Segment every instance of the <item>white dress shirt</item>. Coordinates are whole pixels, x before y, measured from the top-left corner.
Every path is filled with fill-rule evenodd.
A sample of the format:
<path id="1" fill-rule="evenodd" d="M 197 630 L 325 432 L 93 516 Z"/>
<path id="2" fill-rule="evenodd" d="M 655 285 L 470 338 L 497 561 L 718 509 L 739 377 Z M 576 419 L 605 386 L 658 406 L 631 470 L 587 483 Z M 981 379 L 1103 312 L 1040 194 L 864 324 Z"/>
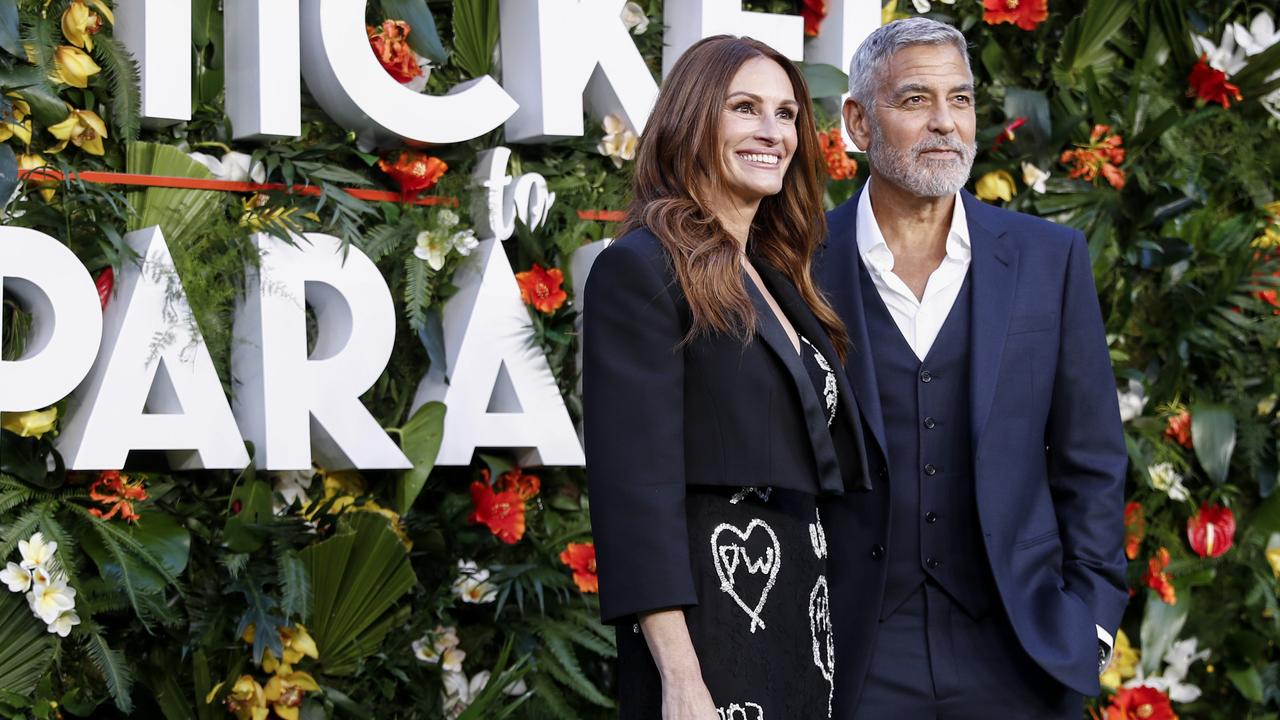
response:
<path id="1" fill-rule="evenodd" d="M 856 235 L 859 253 L 877 291 L 902 335 L 920 361 L 925 359 L 952 309 L 962 286 L 972 258 L 972 250 L 966 214 L 962 198 L 957 194 L 954 202 L 951 223 L 946 242 L 946 256 L 930 275 L 922 298 L 918 298 L 901 278 L 893 272 L 895 258 L 880 229 L 872 208 L 868 181 L 859 198 L 856 220 Z M 1104 647 L 1099 659 L 1099 674 L 1109 662 L 1114 640 L 1110 632 L 1097 625 L 1097 635 Z"/>

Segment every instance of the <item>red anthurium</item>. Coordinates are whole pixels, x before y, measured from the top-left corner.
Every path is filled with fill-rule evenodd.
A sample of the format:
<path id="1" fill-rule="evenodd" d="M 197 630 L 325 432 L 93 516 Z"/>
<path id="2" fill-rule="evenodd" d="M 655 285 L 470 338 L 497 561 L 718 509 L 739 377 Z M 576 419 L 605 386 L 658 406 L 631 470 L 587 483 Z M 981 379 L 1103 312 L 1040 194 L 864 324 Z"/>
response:
<path id="1" fill-rule="evenodd" d="M 574 543 L 570 542 L 559 556 L 560 561 L 572 570 L 574 581 L 580 591 L 586 593 L 598 593 L 598 578 L 596 570 L 596 554 L 593 542 L 581 543 Z"/>
<path id="2" fill-rule="evenodd" d="M 567 299 L 567 293 L 562 289 L 563 273 L 559 268 L 544 269 L 535 263 L 530 270 L 515 275 L 521 294 L 522 300 L 544 314 L 553 313 L 563 305 Z"/>
<path id="3" fill-rule="evenodd" d="M 983 20 L 988 24 L 1012 23 L 1024 30 L 1033 30 L 1048 17 L 1048 0 L 983 0 L 984 12 Z"/>
<path id="4" fill-rule="evenodd" d="M 1110 704 L 1106 709 L 1105 720 L 1179 720 L 1172 708 L 1170 700 L 1166 694 L 1158 689 L 1144 685 L 1131 688 L 1123 688 L 1113 696 Z"/>
<path id="5" fill-rule="evenodd" d="M 1234 515 L 1230 509 L 1224 506 L 1211 506 L 1204 502 L 1196 514 L 1187 520 L 1187 536 L 1193 550 L 1201 557 L 1217 557 L 1227 552 L 1233 545 L 1236 523 Z"/>
<path id="6" fill-rule="evenodd" d="M 1027 120 L 1025 117 L 1018 117 L 1008 124 L 1000 134 L 995 137 L 992 146 L 992 151 L 998 149 L 1004 142 L 1015 140 L 1015 136 L 1014 131 L 1026 124 Z"/>
<path id="7" fill-rule="evenodd" d="M 101 308 L 104 310 L 109 300 L 114 288 L 114 272 L 112 267 L 108 266 L 98 276 L 95 281 L 95 285 L 100 299 Z"/>
<path id="8" fill-rule="evenodd" d="M 810 37 L 817 36 L 819 32 L 821 23 L 825 18 L 827 14 L 826 0 L 804 0 L 801 9 L 801 14 L 804 24 L 804 31 L 805 35 Z"/>
<path id="9" fill-rule="evenodd" d="M 403 151 L 393 163 L 384 158 L 378 161 L 379 168 L 386 173 L 400 186 L 402 199 L 406 201 L 433 187 L 448 168 L 445 162 L 437 158 L 419 152 Z"/>
<path id="10" fill-rule="evenodd" d="M 1141 543 L 1145 535 L 1146 525 L 1145 515 L 1143 506 L 1136 501 L 1127 503 L 1124 513 L 1125 545 L 1127 559 L 1133 560 L 1137 557 Z"/>
<path id="11" fill-rule="evenodd" d="M 1232 97 L 1239 103 L 1243 98 L 1238 87 L 1231 83 L 1227 82 L 1225 72 L 1212 67 L 1207 62 L 1207 55 L 1202 55 L 1192 70 L 1188 78 L 1189 89 L 1187 95 L 1196 98 L 1205 103 L 1216 102 L 1229 109 Z"/>

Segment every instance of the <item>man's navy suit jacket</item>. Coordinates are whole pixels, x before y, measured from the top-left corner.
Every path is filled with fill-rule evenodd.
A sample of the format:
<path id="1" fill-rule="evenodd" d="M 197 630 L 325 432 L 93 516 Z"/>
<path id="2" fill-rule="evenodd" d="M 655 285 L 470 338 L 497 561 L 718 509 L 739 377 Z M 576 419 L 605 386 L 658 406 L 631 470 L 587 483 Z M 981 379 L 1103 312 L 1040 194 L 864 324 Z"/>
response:
<path id="1" fill-rule="evenodd" d="M 1116 392 L 1087 245 L 1081 232 L 986 204 L 963 191 L 972 248 L 971 418 L 976 502 L 986 552 L 1004 609 L 1024 649 L 1043 669 L 1069 687 L 1088 696 L 1098 693 L 1098 625 L 1114 633 L 1127 601 L 1123 547 L 1123 491 L 1127 457 Z M 847 717 L 857 704 L 874 640 L 888 562 L 871 548 L 888 543 L 889 493 L 882 479 L 871 493 L 853 493 L 831 501 L 822 511 L 830 545 L 831 606 L 836 643 L 836 717 Z M 888 339 L 868 337 L 863 308 L 856 228 L 858 195 L 828 214 L 829 237 L 814 266 L 816 280 L 847 325 L 853 345 L 845 368 L 866 426 L 868 452 L 885 456 L 884 424 L 870 345 Z"/>

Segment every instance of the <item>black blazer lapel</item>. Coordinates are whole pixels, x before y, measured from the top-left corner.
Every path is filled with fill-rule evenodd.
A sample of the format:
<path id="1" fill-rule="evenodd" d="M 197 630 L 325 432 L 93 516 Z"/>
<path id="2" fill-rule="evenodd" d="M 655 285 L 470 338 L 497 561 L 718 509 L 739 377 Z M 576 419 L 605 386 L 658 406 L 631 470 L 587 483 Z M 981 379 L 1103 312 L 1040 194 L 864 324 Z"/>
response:
<path id="1" fill-rule="evenodd" d="M 994 396 L 1013 303 L 1018 267 L 1018 253 L 1016 245 L 1002 231 L 993 231 L 983 221 L 988 207 L 963 190 L 960 195 L 965 204 L 971 243 L 972 303 L 971 362 L 971 408 L 972 442 L 975 451 L 987 421 Z"/>
<path id="2" fill-rule="evenodd" d="M 770 350 L 779 357 L 786 369 L 792 388 L 800 400 L 818 471 L 818 486 L 822 493 L 843 493 L 844 484 L 840 466 L 826 421 L 826 417 L 798 352 L 765 299 L 749 276 L 743 272 L 743 282 L 759 317 L 757 335 Z M 782 302 L 775 293 L 775 297 L 781 306 Z"/>

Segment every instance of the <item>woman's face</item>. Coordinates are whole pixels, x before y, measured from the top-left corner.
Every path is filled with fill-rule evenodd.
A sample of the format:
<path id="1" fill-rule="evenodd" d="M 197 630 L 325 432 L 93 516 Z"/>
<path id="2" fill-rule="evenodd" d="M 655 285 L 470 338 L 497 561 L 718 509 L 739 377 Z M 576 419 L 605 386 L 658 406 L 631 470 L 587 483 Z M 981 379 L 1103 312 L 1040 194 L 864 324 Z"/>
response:
<path id="1" fill-rule="evenodd" d="M 791 82 L 782 67 L 769 58 L 757 57 L 744 63 L 732 80 L 721 110 L 719 126 L 719 151 L 725 189 L 730 197 L 725 199 L 735 205 L 756 205 L 763 197 L 781 192 L 784 177 L 797 145 L 797 117 L 801 109 L 795 98 Z"/>

